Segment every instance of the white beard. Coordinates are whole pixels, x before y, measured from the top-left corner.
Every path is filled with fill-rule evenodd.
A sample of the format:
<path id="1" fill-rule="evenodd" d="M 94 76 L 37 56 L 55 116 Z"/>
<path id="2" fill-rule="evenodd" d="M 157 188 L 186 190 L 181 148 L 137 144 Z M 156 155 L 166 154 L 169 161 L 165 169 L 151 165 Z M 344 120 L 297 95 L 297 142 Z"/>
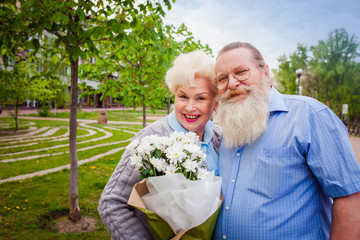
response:
<path id="1" fill-rule="evenodd" d="M 254 85 L 252 86 L 245 86 L 243 85 L 235 91 L 229 90 L 221 96 L 217 110 L 214 116 L 214 122 L 218 124 L 221 127 L 223 136 L 225 141 L 225 146 L 229 148 L 241 146 L 245 144 L 250 144 L 260 137 L 266 128 L 269 115 L 268 109 L 270 88 L 264 85 L 260 88 Z M 248 96 L 243 102 L 239 102 L 230 98 L 235 94 L 242 91 L 250 92 Z"/>

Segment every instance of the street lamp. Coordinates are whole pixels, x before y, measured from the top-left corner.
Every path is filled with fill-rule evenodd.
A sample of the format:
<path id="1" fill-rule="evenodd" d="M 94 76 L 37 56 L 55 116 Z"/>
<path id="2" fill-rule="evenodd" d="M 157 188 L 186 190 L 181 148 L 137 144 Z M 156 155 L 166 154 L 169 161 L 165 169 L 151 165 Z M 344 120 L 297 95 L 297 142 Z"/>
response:
<path id="1" fill-rule="evenodd" d="M 303 72 L 303 70 L 301 69 L 297 69 L 296 71 L 297 77 L 296 82 L 298 86 L 297 87 L 297 95 L 300 95 L 301 94 L 300 87 L 300 78 Z"/>

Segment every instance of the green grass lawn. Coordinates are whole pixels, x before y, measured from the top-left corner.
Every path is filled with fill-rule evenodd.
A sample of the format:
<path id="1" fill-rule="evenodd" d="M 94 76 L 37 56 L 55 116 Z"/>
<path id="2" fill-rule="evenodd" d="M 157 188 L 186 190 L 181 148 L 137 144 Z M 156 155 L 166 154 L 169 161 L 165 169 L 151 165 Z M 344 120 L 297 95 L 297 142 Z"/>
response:
<path id="1" fill-rule="evenodd" d="M 7 182 L 0 184 L 0 239 L 111 239 L 109 235 L 101 221 L 97 210 L 99 198 L 108 180 L 119 161 L 124 150 L 117 153 L 103 157 L 95 161 L 88 163 L 79 166 L 79 181 L 78 185 L 80 209 L 83 217 L 91 217 L 97 220 L 96 231 L 85 233 L 71 233 L 61 234 L 52 226 L 62 218 L 66 218 L 69 211 L 68 189 L 69 175 L 68 169 L 19 181 Z M 53 149 L 49 148 L 61 144 L 68 144 L 68 139 L 57 142 L 46 140 L 45 136 L 43 140 L 31 140 L 21 143 L 15 143 L 11 141 L 0 141 L 0 154 L 13 153 L 25 151 L 30 152 L 11 156 L 0 156 L 0 179 L 4 179 L 15 176 L 39 171 L 69 164 L 68 146 Z M 90 126 L 102 129 L 113 135 L 109 138 L 84 143 L 80 143 L 83 141 L 100 138 L 106 134 L 95 129 L 96 134 L 88 137 L 82 137 L 89 132 L 78 127 L 78 160 L 87 159 L 115 148 L 125 147 L 128 143 L 133 134 L 121 131 L 123 129 L 135 132 L 139 131 L 142 127 L 141 125 L 112 125 L 88 124 Z M 51 136 L 58 137 L 66 132 L 67 122 L 50 120 L 29 120 L 19 119 L 20 125 L 24 125 L 23 129 L 28 129 L 27 123 L 33 122 L 37 128 L 46 127 L 62 127 L 62 131 Z M 11 162 L 1 162 L 2 160 L 20 157 L 36 156 L 44 155 L 33 159 Z M 0 130 L 5 131 L 12 120 L 8 118 L 0 118 Z M 96 119 L 98 115 L 82 112 L 78 116 Z M 121 112 L 115 112 L 110 115 L 112 120 L 120 120 Z M 27 146 L 15 147 L 19 144 L 34 143 Z M 0 138 L 10 136 L 1 132 Z M 129 113 L 135 119 L 137 113 Z M 32 152 L 37 149 L 44 149 L 39 152 Z M 91 148 L 83 151 L 79 150 L 87 147 Z M 124 142 L 116 144 L 110 144 L 119 141 Z M 99 144 L 105 144 L 100 147 L 95 147 Z M 69 117 L 67 115 L 57 117 Z M 60 154 L 52 156 L 48 154 Z"/>
<path id="2" fill-rule="evenodd" d="M 123 121 L 138 122 L 142 122 L 142 111 L 136 110 L 127 110 L 123 111 L 121 110 L 112 110 L 108 109 L 107 112 L 108 121 Z M 83 111 L 78 111 L 77 114 L 77 118 L 80 119 L 88 119 L 97 120 L 98 118 L 98 111 L 91 112 Z M 146 115 L 147 117 L 156 116 L 164 116 L 167 114 L 166 110 L 158 110 L 154 111 L 146 111 Z M 54 118 L 69 118 L 69 112 L 57 112 L 55 117 L 53 113 L 49 113 L 49 117 Z M 39 117 L 39 115 L 37 114 L 28 114 L 23 116 L 30 116 Z M 147 119 L 147 122 L 152 122 L 155 120 Z"/>
<path id="3" fill-rule="evenodd" d="M 59 172 L 20 181 L 0 184 L 0 239 L 111 239 L 109 235 L 101 221 L 97 209 L 99 200 L 101 193 L 118 162 L 121 154 L 114 155 L 105 157 L 94 162 L 79 166 L 79 204 L 83 217 L 91 217 L 97 219 L 97 227 L 95 231 L 88 233 L 72 233 L 60 234 L 52 226 L 61 218 L 66 217 L 69 211 L 68 192 L 69 170 L 64 170 Z"/>

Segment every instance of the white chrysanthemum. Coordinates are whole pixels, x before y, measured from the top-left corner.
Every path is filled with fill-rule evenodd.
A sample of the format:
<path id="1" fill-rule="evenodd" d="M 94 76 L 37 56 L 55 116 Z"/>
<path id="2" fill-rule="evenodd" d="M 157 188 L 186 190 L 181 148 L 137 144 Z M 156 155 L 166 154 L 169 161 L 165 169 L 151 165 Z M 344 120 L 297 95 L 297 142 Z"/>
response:
<path id="1" fill-rule="evenodd" d="M 156 148 L 162 151 L 164 151 L 168 146 L 169 141 L 167 137 L 160 137 L 154 136 L 153 140 L 152 138 L 152 143 L 154 146 L 154 148 Z"/>
<path id="2" fill-rule="evenodd" d="M 183 146 L 184 150 L 185 150 L 193 155 L 195 154 L 196 156 L 200 155 L 197 153 L 200 152 L 202 153 L 201 148 L 198 146 L 194 144 L 187 144 Z"/>
<path id="3" fill-rule="evenodd" d="M 168 164 L 170 165 L 167 165 L 165 169 L 165 173 L 166 175 L 169 174 L 173 174 L 179 169 L 175 166 L 177 165 L 172 164 Z"/>
<path id="4" fill-rule="evenodd" d="M 144 171 L 150 167 L 143 161 L 148 158 L 155 169 L 163 174 L 171 174 L 180 170 L 184 172 L 192 172 L 191 177 L 198 177 L 199 180 L 206 176 L 207 172 L 206 170 L 201 170 L 197 172 L 198 170 L 205 160 L 206 155 L 201 151 L 200 142 L 197 135 L 192 132 L 174 132 L 168 137 L 162 137 L 153 135 L 144 137 L 140 140 L 134 140 L 127 148 L 131 156 L 131 160 L 132 164 L 142 171 Z M 160 156 L 165 157 L 160 159 Z"/>
<path id="5" fill-rule="evenodd" d="M 191 154 L 192 158 L 195 158 L 193 159 L 198 158 L 204 160 L 206 159 L 206 154 L 201 151 L 201 149 L 197 150 L 199 151 L 192 151 Z"/>
<path id="6" fill-rule="evenodd" d="M 197 174 L 199 180 L 204 179 L 210 172 L 207 170 L 203 168 L 199 168 Z"/>
<path id="7" fill-rule="evenodd" d="M 150 155 L 150 152 L 154 150 L 153 148 L 154 147 L 149 144 L 151 143 L 146 141 L 144 142 L 142 141 L 137 148 L 137 152 L 140 154 L 145 155 Z"/>
<path id="8" fill-rule="evenodd" d="M 199 142 L 199 138 L 197 134 L 196 136 L 196 133 L 192 132 L 188 132 L 186 135 L 186 137 L 183 141 L 186 143 L 191 144 L 197 144 Z"/>
<path id="9" fill-rule="evenodd" d="M 158 171 L 164 171 L 165 169 L 165 161 L 162 159 L 156 158 L 152 157 L 154 158 L 150 158 L 150 161 Z"/>
<path id="10" fill-rule="evenodd" d="M 172 146 L 168 147 L 165 151 L 166 155 L 168 158 L 170 163 L 174 164 L 178 161 L 182 162 L 182 159 L 186 158 L 187 156 L 185 152 L 183 150 L 183 146 L 180 144 L 175 144 Z"/>
<path id="11" fill-rule="evenodd" d="M 139 169 L 142 165 L 142 157 L 138 155 L 133 155 L 130 157 L 131 165 L 134 165 L 136 169 Z"/>
<path id="12" fill-rule="evenodd" d="M 198 163 L 195 161 L 190 160 L 186 160 L 183 164 L 183 167 L 188 171 L 196 172 L 198 167 L 199 167 Z"/>
<path id="13" fill-rule="evenodd" d="M 170 134 L 170 138 L 172 138 L 180 140 L 184 138 L 185 138 L 185 133 L 183 132 L 175 132 L 177 131 L 174 132 Z"/>
<path id="14" fill-rule="evenodd" d="M 153 139 L 157 137 L 158 136 L 154 136 L 155 135 L 151 136 L 146 136 L 141 139 L 141 144 L 150 145 L 153 143 Z"/>
<path id="15" fill-rule="evenodd" d="M 136 154 L 137 152 L 137 150 L 136 149 L 139 144 L 140 143 L 138 139 L 134 139 L 126 148 L 126 150 L 130 152 L 130 154 Z"/>
<path id="16" fill-rule="evenodd" d="M 179 143 L 183 144 L 193 144 L 194 142 L 194 136 L 198 137 L 197 136 L 195 133 L 191 132 L 186 132 L 188 133 L 182 132 L 173 132 L 170 136 L 170 138 Z"/>

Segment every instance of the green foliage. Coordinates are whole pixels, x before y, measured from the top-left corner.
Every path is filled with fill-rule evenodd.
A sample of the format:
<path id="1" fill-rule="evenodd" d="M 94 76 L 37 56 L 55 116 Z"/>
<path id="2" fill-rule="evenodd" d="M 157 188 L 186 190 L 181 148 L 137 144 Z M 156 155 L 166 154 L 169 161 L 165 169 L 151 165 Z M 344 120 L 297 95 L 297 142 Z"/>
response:
<path id="1" fill-rule="evenodd" d="M 46 41 L 46 36 L 50 36 L 54 38 L 54 49 L 58 48 L 64 51 L 60 51 L 60 59 L 66 58 L 70 61 L 71 69 L 71 110 L 69 126 L 70 126 L 70 153 L 70 163 L 73 171 L 71 171 L 69 192 L 70 200 L 70 218 L 75 221 L 82 217 L 77 214 L 73 214 L 79 212 L 77 201 L 77 173 L 76 163 L 77 159 L 76 146 L 76 123 L 78 88 L 78 66 L 80 57 L 85 60 L 99 52 L 93 42 L 106 40 L 118 44 L 124 42 L 131 43 L 130 38 L 116 37 L 126 34 L 125 30 L 137 27 L 137 20 L 136 16 L 141 12 L 148 12 L 155 15 L 160 14 L 164 14 L 161 3 L 148 0 L 138 5 L 134 0 L 115 0 L 110 2 L 104 1 L 49 1 L 19 0 L 6 3 L 1 5 L 0 12 L 0 18 L 1 26 L 0 31 L 1 55 L 9 55 L 16 56 L 18 50 L 30 50 L 29 56 L 35 58 L 38 51 L 42 48 L 42 44 Z M 170 6 L 169 1 L 166 1 L 165 5 Z M 45 98 L 50 98 L 51 93 L 49 93 Z M 54 54 L 49 57 L 53 58 Z"/>
<path id="2" fill-rule="evenodd" d="M 39 116 L 44 117 L 48 117 L 49 115 L 49 106 L 46 104 L 42 104 L 40 108 L 39 107 L 38 112 Z"/>
<path id="3" fill-rule="evenodd" d="M 359 94 L 360 87 L 359 76 L 359 58 L 358 45 L 355 35 L 351 36 L 343 29 L 337 29 L 330 33 L 328 39 L 325 41 L 319 41 L 318 45 L 310 48 L 314 56 L 310 63 L 312 73 L 319 77 L 319 87 L 323 93 L 324 98 L 322 100 L 326 102 L 336 113 L 340 114 L 341 108 L 348 95 L 354 95 Z"/>
<path id="4" fill-rule="evenodd" d="M 31 92 L 32 88 L 30 81 L 30 77 L 28 72 L 24 67 L 23 69 L 21 62 L 12 67 L 11 66 L 11 70 L 7 70 L 0 67 L 0 105 L 14 106 L 21 103 L 25 101 Z"/>
<path id="5" fill-rule="evenodd" d="M 297 47 L 297 50 L 288 56 L 284 55 L 278 58 L 279 65 L 279 69 L 273 70 L 275 76 L 281 86 L 281 92 L 288 94 L 297 94 L 298 86 L 296 82 L 297 77 L 296 70 L 299 69 L 306 69 L 307 67 L 308 56 L 307 53 L 307 47 L 299 44 Z"/>
<path id="6" fill-rule="evenodd" d="M 89 63 L 80 65 L 81 77 L 100 81 L 99 89 L 95 91 L 83 86 L 84 91 L 82 96 L 97 93 L 101 93 L 102 97 L 109 96 L 119 102 L 123 103 L 127 106 L 150 108 L 164 108 L 167 102 L 167 98 L 171 95 L 164 82 L 165 75 L 173 60 L 179 53 L 202 49 L 210 54 L 212 53 L 208 45 L 203 46 L 200 42 L 195 40 L 191 32 L 188 31 L 185 25 L 182 25 L 177 29 L 173 26 L 164 25 L 161 16 L 152 14 L 138 14 L 136 17 L 136 24 L 130 33 L 120 36 L 125 41 L 119 45 L 108 42 L 102 42 L 97 45 L 99 52 L 99 56 L 96 60 L 96 64 Z M 146 116 L 144 116 L 144 127 L 146 123 Z"/>
<path id="7" fill-rule="evenodd" d="M 20 62 L 11 67 L 7 67 L 11 69 L 6 69 L 0 68 L 0 105 L 4 106 L 5 110 L 7 110 L 14 119 L 15 123 L 15 129 L 18 129 L 18 111 L 19 105 L 25 101 L 29 96 L 32 91 L 33 91 L 34 87 L 31 83 L 28 71 L 24 66 L 24 62 Z M 9 106 L 13 107 L 13 112 L 6 107 L 10 107 Z"/>
<path id="8" fill-rule="evenodd" d="M 279 58 L 279 69 L 274 70 L 275 76 L 282 85 L 284 93 L 294 94 L 297 88 L 296 83 L 296 69 L 301 68 L 304 70 L 301 79 L 302 94 L 315 98 L 329 106 L 331 109 L 341 117 L 341 112 L 342 104 L 349 104 L 349 119 L 356 122 L 360 121 L 360 111 L 358 102 L 356 100 L 360 94 L 360 79 L 359 44 L 354 35 L 350 36 L 344 29 L 336 29 L 329 33 L 328 39 L 319 41 L 318 45 L 309 48 L 299 45 L 297 51 L 287 57 L 285 55 Z"/>

